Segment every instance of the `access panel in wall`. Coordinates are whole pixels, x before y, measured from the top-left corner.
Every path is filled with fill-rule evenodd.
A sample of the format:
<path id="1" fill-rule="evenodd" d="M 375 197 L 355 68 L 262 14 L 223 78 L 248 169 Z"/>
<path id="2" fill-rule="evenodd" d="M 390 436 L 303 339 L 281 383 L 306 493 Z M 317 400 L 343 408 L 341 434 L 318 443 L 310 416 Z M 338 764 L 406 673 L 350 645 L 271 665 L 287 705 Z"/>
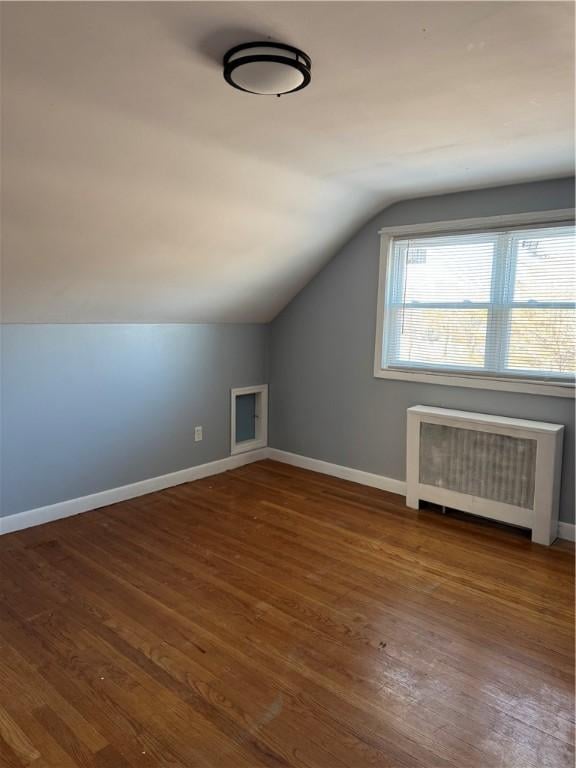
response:
<path id="1" fill-rule="evenodd" d="M 235 388 L 231 389 L 231 454 L 254 450 L 267 446 L 268 398 L 268 385 L 260 385 L 251 387 Z"/>

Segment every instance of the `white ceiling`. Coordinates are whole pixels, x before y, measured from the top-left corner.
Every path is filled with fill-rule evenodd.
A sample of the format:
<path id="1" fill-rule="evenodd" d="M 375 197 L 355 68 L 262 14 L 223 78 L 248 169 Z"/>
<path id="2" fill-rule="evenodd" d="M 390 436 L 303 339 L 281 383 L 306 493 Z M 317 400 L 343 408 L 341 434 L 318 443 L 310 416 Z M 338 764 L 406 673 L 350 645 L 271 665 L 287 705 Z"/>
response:
<path id="1" fill-rule="evenodd" d="M 573 4 L 548 2 L 92 3 L 3 3 L 3 320 L 9 322 L 130 322 L 267 321 L 275 315 L 367 217 L 394 200 L 446 191 L 566 175 L 572 172 L 573 58 Z M 313 58 L 312 83 L 307 90 L 280 98 L 251 96 L 231 89 L 222 78 L 219 60 L 230 45 L 268 36 L 303 48 Z"/>

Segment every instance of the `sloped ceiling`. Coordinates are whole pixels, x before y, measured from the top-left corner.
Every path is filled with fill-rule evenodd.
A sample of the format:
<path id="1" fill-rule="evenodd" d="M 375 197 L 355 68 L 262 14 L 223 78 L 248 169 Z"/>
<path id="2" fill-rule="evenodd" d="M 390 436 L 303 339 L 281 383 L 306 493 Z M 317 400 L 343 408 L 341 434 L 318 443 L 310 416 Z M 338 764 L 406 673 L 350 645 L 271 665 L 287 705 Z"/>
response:
<path id="1" fill-rule="evenodd" d="M 567 175 L 572 172 L 573 56 L 573 4 L 546 2 L 94 3 L 3 3 L 3 320 L 10 322 L 128 322 L 269 321 L 370 214 L 398 199 L 454 190 Z M 280 98 L 257 97 L 232 90 L 223 80 L 219 60 L 230 45 L 268 37 L 300 46 L 313 57 L 313 82 L 306 91 Z"/>

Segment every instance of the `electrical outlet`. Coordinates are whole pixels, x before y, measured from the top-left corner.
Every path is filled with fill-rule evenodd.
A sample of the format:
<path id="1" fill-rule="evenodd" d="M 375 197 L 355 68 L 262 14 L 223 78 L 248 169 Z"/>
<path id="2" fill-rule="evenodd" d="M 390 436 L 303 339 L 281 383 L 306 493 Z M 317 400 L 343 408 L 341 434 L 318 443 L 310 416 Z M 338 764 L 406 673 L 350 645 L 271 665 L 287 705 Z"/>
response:
<path id="1" fill-rule="evenodd" d="M 201 426 L 196 426 L 194 432 L 194 438 L 195 442 L 198 442 L 203 440 L 203 427 Z"/>

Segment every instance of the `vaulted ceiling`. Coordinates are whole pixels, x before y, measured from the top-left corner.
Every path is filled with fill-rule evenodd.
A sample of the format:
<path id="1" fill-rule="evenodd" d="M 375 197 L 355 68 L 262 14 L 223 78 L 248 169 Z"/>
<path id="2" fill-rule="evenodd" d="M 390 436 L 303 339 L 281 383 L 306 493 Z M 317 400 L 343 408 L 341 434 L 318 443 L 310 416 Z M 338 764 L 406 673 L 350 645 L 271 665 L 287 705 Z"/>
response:
<path id="1" fill-rule="evenodd" d="M 201 2 L 51 3 L 3 3 L 2 131 L 3 151 L 3 320 L 11 322 L 131 322 L 266 321 L 272 318 L 327 260 L 356 227 L 377 210 L 398 199 L 469 188 L 568 175 L 573 171 L 573 4 L 557 2 Z M 311 54 L 313 79 L 309 89 L 280 98 L 251 96 L 229 88 L 222 78 L 220 58 L 232 44 L 270 38 L 294 44 Z"/>

